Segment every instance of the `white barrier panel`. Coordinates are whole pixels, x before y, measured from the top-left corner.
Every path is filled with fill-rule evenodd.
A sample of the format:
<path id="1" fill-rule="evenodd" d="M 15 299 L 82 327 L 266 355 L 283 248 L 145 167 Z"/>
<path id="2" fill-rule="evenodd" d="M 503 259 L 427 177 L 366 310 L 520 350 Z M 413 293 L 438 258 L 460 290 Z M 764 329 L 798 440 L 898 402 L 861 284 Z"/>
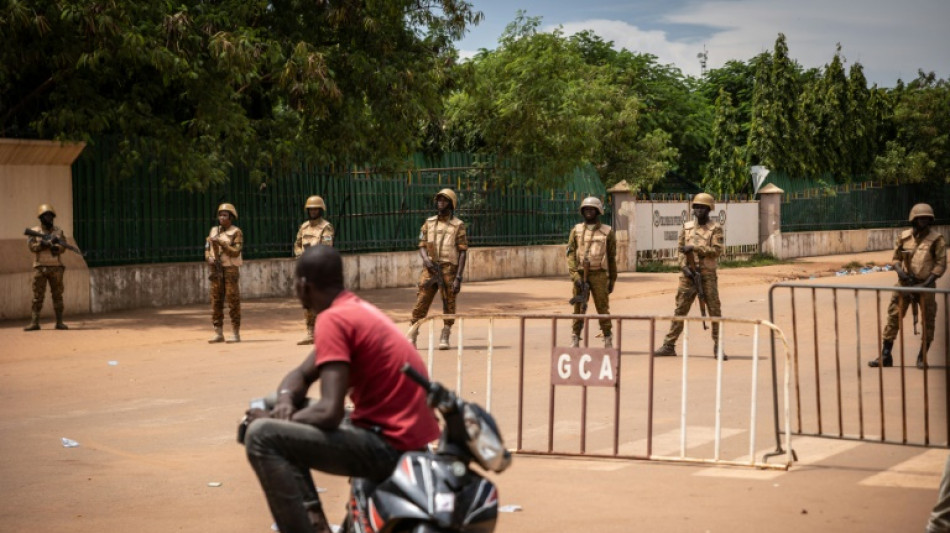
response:
<path id="1" fill-rule="evenodd" d="M 482 403 L 496 418 L 504 436 L 517 453 L 528 454 L 659 460 L 786 469 L 792 464 L 789 398 L 790 360 L 789 346 L 782 331 L 768 321 L 714 317 L 673 317 L 667 316 L 490 314 L 430 316 L 409 329 L 428 328 L 427 365 L 431 377 L 446 384 L 455 381 L 455 390 L 467 400 Z M 663 328 L 672 320 L 685 322 L 680 359 L 652 357 L 658 322 Z M 588 330 L 604 317 L 615 322 L 613 349 L 594 346 Z M 450 350 L 436 351 L 435 322 L 450 317 L 457 319 Z M 690 323 L 703 320 L 719 322 L 722 341 L 714 355 L 705 345 L 708 333 Z M 576 317 L 585 320 L 585 346 L 569 348 L 570 324 Z M 776 354 L 772 356 L 760 334 L 762 326 L 775 335 Z M 783 374 L 781 402 L 770 393 L 780 365 Z M 760 375 L 760 356 L 772 362 L 772 375 Z M 784 455 L 786 460 L 768 464 L 767 457 Z M 776 441 L 773 449 L 761 447 L 770 438 Z M 760 342 L 768 353 L 760 352 Z M 730 353 L 727 363 L 724 350 Z"/>

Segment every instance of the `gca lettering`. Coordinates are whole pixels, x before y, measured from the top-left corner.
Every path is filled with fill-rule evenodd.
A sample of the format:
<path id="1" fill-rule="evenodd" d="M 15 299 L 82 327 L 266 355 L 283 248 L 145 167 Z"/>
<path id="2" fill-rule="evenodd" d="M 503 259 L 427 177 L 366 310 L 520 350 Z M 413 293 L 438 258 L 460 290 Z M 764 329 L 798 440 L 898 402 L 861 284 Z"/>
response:
<path id="1" fill-rule="evenodd" d="M 555 354 L 552 377 L 552 384 L 569 384 L 591 386 L 613 386 L 616 382 L 617 355 L 615 350 L 605 349 L 562 348 Z"/>

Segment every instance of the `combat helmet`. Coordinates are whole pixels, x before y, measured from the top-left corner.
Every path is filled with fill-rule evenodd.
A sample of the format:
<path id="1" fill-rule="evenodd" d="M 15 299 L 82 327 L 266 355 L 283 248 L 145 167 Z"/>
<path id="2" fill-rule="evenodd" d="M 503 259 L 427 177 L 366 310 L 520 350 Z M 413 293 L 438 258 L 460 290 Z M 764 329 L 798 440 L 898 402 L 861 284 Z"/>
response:
<path id="1" fill-rule="evenodd" d="M 38 208 L 37 216 L 39 217 L 48 212 L 52 213 L 55 218 L 56 212 L 52 205 L 48 204 L 41 204 Z"/>
<path id="2" fill-rule="evenodd" d="M 456 194 L 451 188 L 445 188 L 441 190 L 434 196 L 434 200 L 438 198 L 439 195 L 444 196 L 451 202 L 453 211 L 457 209 L 458 202 Z"/>
<path id="3" fill-rule="evenodd" d="M 923 203 L 918 203 L 912 207 L 909 217 L 909 221 L 913 222 L 914 218 L 923 217 L 935 218 L 935 216 L 932 208 L 929 204 Z"/>
<path id="4" fill-rule="evenodd" d="M 590 196 L 585 198 L 581 203 L 579 210 L 582 215 L 584 207 L 592 207 L 597 209 L 598 213 L 602 215 L 604 214 L 603 205 L 600 199 L 594 196 Z"/>
<path id="5" fill-rule="evenodd" d="M 715 208 L 714 198 L 710 194 L 706 193 L 699 193 L 692 198 L 691 206 L 695 206 L 697 204 L 707 206 L 711 211 Z"/>
<path id="6" fill-rule="evenodd" d="M 228 203 L 222 203 L 217 207 L 216 213 L 220 213 L 222 211 L 228 211 L 232 216 L 234 220 L 237 220 L 238 216 L 236 208 L 232 204 Z"/>
<path id="7" fill-rule="evenodd" d="M 326 212 L 326 206 L 324 200 L 318 195 L 314 195 L 309 197 L 306 201 L 305 206 L 305 210 L 319 208 Z"/>

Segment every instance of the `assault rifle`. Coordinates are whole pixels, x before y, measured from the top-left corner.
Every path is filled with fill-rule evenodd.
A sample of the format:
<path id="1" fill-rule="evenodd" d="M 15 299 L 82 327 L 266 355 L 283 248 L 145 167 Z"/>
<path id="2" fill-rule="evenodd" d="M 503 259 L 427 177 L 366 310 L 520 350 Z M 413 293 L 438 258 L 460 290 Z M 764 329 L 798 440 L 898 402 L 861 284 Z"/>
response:
<path id="1" fill-rule="evenodd" d="M 921 283 L 911 273 L 910 265 L 914 251 L 902 250 L 902 262 L 904 266 L 903 270 L 905 278 L 900 279 L 908 286 L 912 286 Z M 920 295 L 917 293 L 909 293 L 901 296 L 907 298 L 912 311 L 913 319 L 913 330 L 914 336 L 918 334 L 919 313 Z"/>
<path id="2" fill-rule="evenodd" d="M 210 246 L 210 252 L 213 259 L 213 268 L 216 275 L 223 277 L 223 267 L 221 262 L 219 246 L 216 239 L 221 231 L 218 225 L 214 238 L 207 238 Z"/>
<path id="3" fill-rule="evenodd" d="M 69 244 L 64 240 L 53 234 L 47 234 L 28 228 L 24 230 L 24 235 L 34 237 L 40 238 L 44 241 L 52 245 L 57 245 L 74 252 L 82 256 L 86 255 L 78 248 Z"/>
<path id="4" fill-rule="evenodd" d="M 449 314 L 448 311 L 447 288 L 439 265 L 433 262 L 433 267 L 431 268 L 426 267 L 430 274 L 431 278 L 424 283 L 424 288 L 428 289 L 434 286 L 438 287 L 441 296 L 443 307 L 443 314 Z"/>
<path id="5" fill-rule="evenodd" d="M 573 305 L 580 304 L 580 314 L 586 314 L 590 295 L 590 284 L 588 280 L 590 261 L 585 259 L 583 263 L 583 278 L 579 283 L 579 292 L 568 302 Z"/>
<path id="6" fill-rule="evenodd" d="M 702 277 L 699 268 L 697 267 L 693 251 L 684 253 L 687 262 L 687 266 L 692 273 L 691 278 L 694 285 L 697 291 L 701 314 L 702 318 L 707 316 L 707 309 L 706 311 L 707 301 L 702 282 Z M 708 328 L 704 319 L 702 323 L 704 331 Z"/>

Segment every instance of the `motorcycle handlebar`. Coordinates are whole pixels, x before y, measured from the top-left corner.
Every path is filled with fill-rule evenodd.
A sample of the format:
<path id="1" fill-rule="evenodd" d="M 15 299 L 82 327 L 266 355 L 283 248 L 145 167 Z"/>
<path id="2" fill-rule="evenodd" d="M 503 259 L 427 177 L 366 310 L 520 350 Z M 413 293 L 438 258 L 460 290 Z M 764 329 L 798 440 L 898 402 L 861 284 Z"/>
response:
<path id="1" fill-rule="evenodd" d="M 407 362 L 401 367 L 401 371 L 426 390 L 427 394 L 427 404 L 431 407 L 436 408 L 444 414 L 448 414 L 454 412 L 457 408 L 455 395 L 440 384 L 429 380 L 413 368 Z"/>
<path id="2" fill-rule="evenodd" d="M 402 366 L 401 371 L 421 386 L 428 391 L 431 387 L 432 383 L 421 374 L 413 368 L 411 366 L 409 363 L 406 363 Z"/>

